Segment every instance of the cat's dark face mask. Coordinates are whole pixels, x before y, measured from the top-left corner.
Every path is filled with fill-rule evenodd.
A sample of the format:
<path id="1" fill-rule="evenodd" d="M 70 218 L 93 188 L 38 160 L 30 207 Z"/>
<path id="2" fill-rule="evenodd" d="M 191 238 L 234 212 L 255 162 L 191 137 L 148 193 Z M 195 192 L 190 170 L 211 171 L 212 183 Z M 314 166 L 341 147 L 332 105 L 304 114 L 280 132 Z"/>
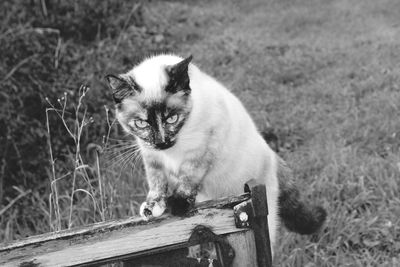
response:
<path id="1" fill-rule="evenodd" d="M 164 90 L 162 99 L 148 99 L 144 98 L 142 93 L 145 89 L 136 84 L 134 80 L 126 77 L 118 77 L 110 74 L 106 78 L 113 92 L 113 96 L 116 107 L 117 117 L 122 126 L 130 133 L 141 139 L 147 146 L 157 150 L 164 150 L 172 147 L 177 141 L 178 134 L 189 116 L 192 105 L 190 95 L 191 91 L 188 71 L 188 67 L 192 57 L 190 56 L 177 64 L 164 68 L 168 78 L 167 85 L 159 90 Z"/>

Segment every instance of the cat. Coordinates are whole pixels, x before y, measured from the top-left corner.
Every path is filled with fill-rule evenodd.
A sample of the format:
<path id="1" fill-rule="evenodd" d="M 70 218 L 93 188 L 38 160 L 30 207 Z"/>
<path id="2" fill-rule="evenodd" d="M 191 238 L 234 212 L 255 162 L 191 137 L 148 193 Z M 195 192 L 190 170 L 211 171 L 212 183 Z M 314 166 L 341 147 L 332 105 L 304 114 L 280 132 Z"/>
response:
<path id="1" fill-rule="evenodd" d="M 196 202 L 228 196 L 241 194 L 245 183 L 252 178 L 266 185 L 268 208 L 269 213 L 268 218 L 271 245 L 274 246 L 280 217 L 283 223 L 289 230 L 304 234 L 315 233 L 325 221 L 326 211 L 320 206 L 309 206 L 300 200 L 298 191 L 293 181 L 293 174 L 282 159 L 268 146 L 247 111 L 238 98 L 216 80 L 202 71 L 191 62 L 192 56 L 184 58 L 173 55 L 158 55 L 146 59 L 126 73 L 118 75 L 107 75 L 106 79 L 113 92 L 117 119 L 125 131 L 136 138 L 144 163 L 149 189 L 146 201 L 140 206 L 140 215 L 147 219 L 162 215 L 167 208 L 169 197 L 184 199 L 191 205 Z"/>

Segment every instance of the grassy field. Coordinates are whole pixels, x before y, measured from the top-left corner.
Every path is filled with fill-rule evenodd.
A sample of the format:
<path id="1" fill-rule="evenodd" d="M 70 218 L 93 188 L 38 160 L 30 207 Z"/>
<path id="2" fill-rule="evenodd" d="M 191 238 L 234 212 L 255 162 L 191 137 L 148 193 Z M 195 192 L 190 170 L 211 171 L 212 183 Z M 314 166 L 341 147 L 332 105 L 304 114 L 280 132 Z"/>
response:
<path id="1" fill-rule="evenodd" d="M 373 1 L 318 0 L 222 1 L 155 1 L 143 7 L 146 25 L 154 25 L 138 40 L 141 31 L 123 24 L 131 13 L 122 11 L 120 19 L 123 26 L 116 36 L 92 41 L 92 45 L 81 49 L 71 46 L 79 51 L 76 61 L 86 79 L 91 81 L 92 88 L 87 94 L 86 101 L 105 96 L 104 104 L 111 106 L 111 99 L 99 77 L 109 71 L 125 71 L 130 63 L 148 53 L 163 51 L 175 52 L 184 56 L 192 54 L 197 65 L 232 89 L 244 103 L 261 129 L 272 127 L 280 139 L 280 154 L 295 171 L 301 190 L 308 200 L 322 205 L 329 211 L 325 227 L 319 236 L 299 236 L 282 229 L 275 260 L 276 266 L 400 266 L 400 62 L 400 2 L 393 0 Z M 85 188 L 75 210 L 71 213 L 69 209 L 71 195 L 70 180 L 59 183 L 61 228 L 83 224 L 104 219 L 136 215 L 138 204 L 144 198 L 146 187 L 140 167 L 132 172 L 128 161 L 117 157 L 121 150 L 109 138 L 110 146 L 101 158 L 97 169 L 95 159 L 91 162 L 78 161 L 89 173 L 81 184 L 77 182 L 75 188 Z M 2 219 L 2 235 L 6 240 L 29 234 L 48 231 L 48 225 L 58 225 L 50 215 L 56 213 L 54 206 L 48 205 L 48 195 L 35 193 L 34 201 L 39 207 L 43 220 L 30 223 L 45 225 L 41 227 L 18 225 L 10 208 Z M 68 172 L 64 169 L 56 169 L 57 175 L 48 174 L 52 182 Z M 103 122 L 102 135 L 108 128 L 104 112 L 94 118 Z M 121 139 L 123 134 L 113 124 L 110 137 Z M 95 198 L 98 209 L 93 212 L 92 200 L 90 196 Z M 98 185 L 104 185 L 102 191 L 97 191 Z M 25 228 L 35 229 L 24 232 Z M 89 150 L 87 145 L 82 152 Z"/>

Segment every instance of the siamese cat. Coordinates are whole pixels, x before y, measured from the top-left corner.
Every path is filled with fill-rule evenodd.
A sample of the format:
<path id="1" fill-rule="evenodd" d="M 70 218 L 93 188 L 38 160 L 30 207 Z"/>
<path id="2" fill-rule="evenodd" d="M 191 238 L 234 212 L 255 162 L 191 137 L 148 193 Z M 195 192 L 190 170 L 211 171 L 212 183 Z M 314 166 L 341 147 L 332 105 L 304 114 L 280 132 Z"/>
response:
<path id="1" fill-rule="evenodd" d="M 157 217 L 163 214 L 167 207 L 169 197 L 186 200 L 188 204 L 242 193 L 244 184 L 252 178 L 266 185 L 268 208 L 269 213 L 268 217 L 271 245 L 275 244 L 279 218 L 288 229 L 303 234 L 315 233 L 322 225 L 326 216 L 325 210 L 318 206 L 309 207 L 300 200 L 299 193 L 293 182 L 293 175 L 285 163 L 266 143 L 249 114 L 237 97 L 216 80 L 191 63 L 192 56 L 184 59 L 174 55 L 158 55 L 145 60 L 126 73 L 118 75 L 107 75 L 106 78 L 113 92 L 113 96 L 116 106 L 116 117 L 125 131 L 136 138 L 144 163 L 149 189 L 146 201 L 141 205 L 140 214 L 146 218 Z"/>

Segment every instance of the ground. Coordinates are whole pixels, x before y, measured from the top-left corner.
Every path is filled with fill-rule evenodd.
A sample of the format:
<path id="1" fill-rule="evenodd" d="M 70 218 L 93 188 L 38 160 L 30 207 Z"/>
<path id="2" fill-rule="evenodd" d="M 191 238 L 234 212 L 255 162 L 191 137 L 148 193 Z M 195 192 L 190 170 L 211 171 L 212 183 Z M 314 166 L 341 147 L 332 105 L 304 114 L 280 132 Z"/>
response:
<path id="1" fill-rule="evenodd" d="M 192 54 L 194 63 L 227 86 L 240 98 L 255 120 L 260 129 L 273 128 L 280 140 L 280 154 L 294 170 L 302 193 L 310 202 L 324 206 L 328 212 L 327 222 L 319 236 L 302 236 L 282 230 L 274 261 L 276 266 L 398 266 L 400 250 L 400 126 L 399 122 L 400 108 L 400 33 L 400 2 L 393 0 L 373 1 L 311 0 L 189 1 L 154 1 L 144 7 L 147 18 L 169 27 L 167 34 L 155 35 L 154 42 L 172 41 L 173 45 L 166 46 L 165 50 L 185 56 Z M 134 191 L 114 177 L 112 188 L 115 198 L 106 200 L 113 205 L 128 207 L 128 215 L 136 214 L 137 203 L 144 197 L 145 188 L 141 172 L 133 172 L 136 179 Z M 127 48 L 130 28 L 125 27 L 116 44 L 114 52 L 129 58 L 142 56 Z M 117 208 L 108 213 L 111 218 L 122 216 L 126 213 L 116 214 Z M 110 62 L 120 60 L 121 56 L 106 58 Z"/>

